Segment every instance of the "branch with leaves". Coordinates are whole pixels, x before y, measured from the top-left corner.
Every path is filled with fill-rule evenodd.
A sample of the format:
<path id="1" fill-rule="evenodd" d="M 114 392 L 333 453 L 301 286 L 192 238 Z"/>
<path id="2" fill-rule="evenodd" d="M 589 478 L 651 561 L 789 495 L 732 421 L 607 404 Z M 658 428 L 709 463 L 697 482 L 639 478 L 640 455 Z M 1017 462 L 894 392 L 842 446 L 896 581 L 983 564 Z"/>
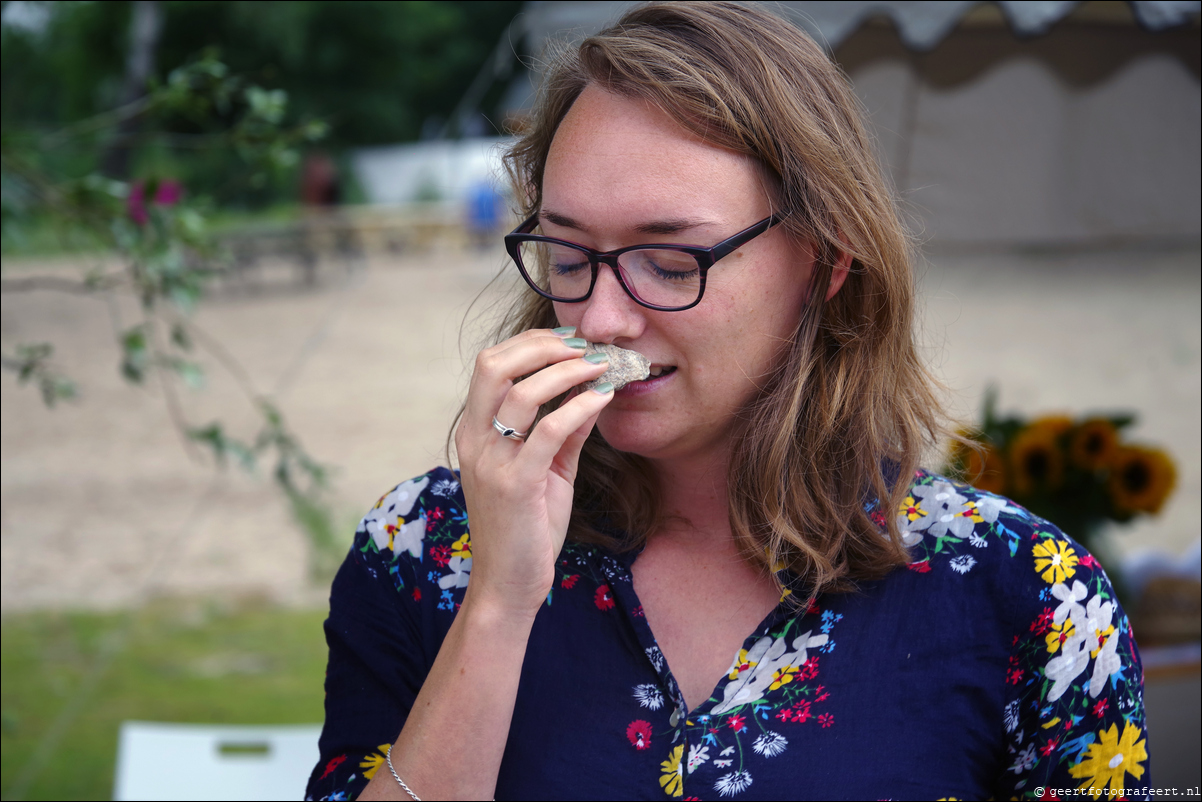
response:
<path id="1" fill-rule="evenodd" d="M 3 129 L 0 139 L 0 166 L 3 172 L 3 225 L 7 230 L 48 218 L 65 228 L 84 229 L 117 258 L 118 268 L 81 268 L 76 276 L 4 277 L 0 284 L 2 294 L 47 290 L 103 298 L 124 294 L 136 300 L 141 317 L 133 326 L 113 326 L 121 356 L 118 370 L 126 381 L 140 386 L 153 378 L 159 382 L 171 417 L 190 455 L 197 445 L 207 447 L 220 467 L 232 461 L 250 470 L 266 458 L 273 461 L 273 477 L 294 503 L 326 484 L 327 469 L 309 456 L 274 402 L 255 388 L 246 371 L 219 342 L 197 327 L 191 318 L 211 281 L 228 268 L 208 232 L 201 204 L 184 197 L 183 187 L 168 177 L 155 175 L 143 181 L 121 181 L 94 171 L 78 177 L 57 174 L 48 155 L 65 148 L 102 150 L 117 147 L 233 148 L 247 166 L 242 177 L 252 185 L 263 184 L 271 174 L 295 166 L 299 147 L 324 137 L 327 128 L 319 119 L 286 126 L 287 95 L 279 90 L 267 90 L 231 74 L 213 51 L 171 72 L 167 80 L 141 98 L 119 108 L 52 132 Z M 214 358 L 234 379 L 260 417 L 259 431 L 247 442 L 228 435 L 220 420 L 199 426 L 186 419 L 178 396 L 179 386 L 199 388 L 204 376 L 196 349 Z M 37 386 L 47 407 L 80 397 L 77 386 L 53 366 L 54 343 L 17 344 L 11 353 L 3 354 L 2 367 L 15 373 L 20 383 Z M 182 135 L 168 131 L 167 121 L 184 119 L 204 133 Z M 140 122 L 131 135 L 129 120 Z"/>

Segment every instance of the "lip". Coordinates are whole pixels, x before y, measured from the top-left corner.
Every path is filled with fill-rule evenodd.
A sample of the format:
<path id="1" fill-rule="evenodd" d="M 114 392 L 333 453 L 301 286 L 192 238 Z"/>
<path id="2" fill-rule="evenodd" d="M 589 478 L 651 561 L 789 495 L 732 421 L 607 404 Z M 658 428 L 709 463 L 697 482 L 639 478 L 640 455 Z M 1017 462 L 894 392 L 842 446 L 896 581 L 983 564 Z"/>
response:
<path id="1" fill-rule="evenodd" d="M 673 371 L 643 380 L 629 383 L 622 388 L 616 391 L 616 395 L 624 397 L 636 397 L 649 394 L 657 391 L 677 374 L 678 370 Z"/>

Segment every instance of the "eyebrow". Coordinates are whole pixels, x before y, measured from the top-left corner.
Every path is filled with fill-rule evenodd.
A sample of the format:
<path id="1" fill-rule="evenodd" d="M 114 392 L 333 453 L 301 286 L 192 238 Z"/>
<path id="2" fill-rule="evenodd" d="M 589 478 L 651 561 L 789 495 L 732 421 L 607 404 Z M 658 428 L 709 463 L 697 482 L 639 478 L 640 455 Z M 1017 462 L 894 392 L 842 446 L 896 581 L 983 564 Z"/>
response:
<path id="1" fill-rule="evenodd" d="M 707 225 L 710 221 L 694 218 L 679 218 L 645 222 L 634 227 L 633 231 L 644 234 L 669 235 Z M 554 211 L 545 209 L 540 212 L 540 218 L 560 227 L 567 228 L 585 233 L 590 233 L 588 227 L 572 218 Z"/>

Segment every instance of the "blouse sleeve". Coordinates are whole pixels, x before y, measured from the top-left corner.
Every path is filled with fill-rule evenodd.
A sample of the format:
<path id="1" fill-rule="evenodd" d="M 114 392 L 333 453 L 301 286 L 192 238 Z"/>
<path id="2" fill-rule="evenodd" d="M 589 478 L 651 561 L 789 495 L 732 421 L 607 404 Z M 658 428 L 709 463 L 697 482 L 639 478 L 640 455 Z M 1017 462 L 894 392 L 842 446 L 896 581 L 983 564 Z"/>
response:
<path id="1" fill-rule="evenodd" d="M 1007 696 L 1004 717 L 1010 764 L 1004 772 L 997 798 L 1061 798 L 1081 794 L 1081 789 L 1094 788 L 1091 798 L 1147 798 L 1150 781 L 1143 693 L 1142 667 L 1127 615 L 1120 606 L 1108 577 L 1094 558 L 1079 545 L 1048 524 L 1037 528 L 1023 547 L 1029 551 L 1029 568 L 1019 578 L 1015 592 L 1036 604 L 1021 606 L 1030 613 L 1013 642 L 1006 674 Z"/>
<path id="2" fill-rule="evenodd" d="M 422 563 L 427 511 L 420 495 L 432 478 L 428 475 L 399 486 L 383 498 L 360 523 L 351 550 L 332 583 L 330 613 L 324 626 L 329 655 L 325 685 L 325 722 L 319 744 L 321 757 L 309 779 L 305 799 L 340 800 L 356 798 L 383 763 L 388 750 L 399 734 L 440 646 L 439 626 L 429 603 L 423 603 Z"/>

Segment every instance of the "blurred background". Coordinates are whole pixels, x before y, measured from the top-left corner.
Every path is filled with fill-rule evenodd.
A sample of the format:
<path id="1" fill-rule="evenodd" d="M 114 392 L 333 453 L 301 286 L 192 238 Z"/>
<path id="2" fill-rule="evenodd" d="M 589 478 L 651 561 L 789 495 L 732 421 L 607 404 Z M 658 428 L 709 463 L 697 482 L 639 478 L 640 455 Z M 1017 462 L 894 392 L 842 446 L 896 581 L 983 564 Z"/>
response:
<path id="1" fill-rule="evenodd" d="M 445 461 L 444 445 L 477 345 L 520 281 L 506 264 L 500 238 L 514 224 L 498 152 L 525 124 L 548 50 L 605 26 L 631 4 L 616 2 L 3 2 L 2 268 L 0 279 L 0 602 L 3 668 L 0 794 L 6 799 L 141 798 L 156 767 L 184 758 L 198 776 L 243 776 L 234 798 L 247 798 L 255 765 L 316 760 L 312 726 L 321 722 L 327 588 L 361 514 L 397 483 Z M 1145 657 L 1154 783 L 1184 789 L 1199 784 L 1199 506 L 1202 502 L 1202 132 L 1199 2 L 879 2 L 776 2 L 771 9 L 816 35 L 850 76 L 921 249 L 922 343 L 957 421 L 988 446 L 983 466 L 932 453 L 931 466 L 967 469 L 985 484 L 1046 510 L 1097 551 L 1120 582 Z M 256 794 L 300 797 L 308 769 Z M 137 730 L 136 721 L 207 725 L 211 729 Z"/>

